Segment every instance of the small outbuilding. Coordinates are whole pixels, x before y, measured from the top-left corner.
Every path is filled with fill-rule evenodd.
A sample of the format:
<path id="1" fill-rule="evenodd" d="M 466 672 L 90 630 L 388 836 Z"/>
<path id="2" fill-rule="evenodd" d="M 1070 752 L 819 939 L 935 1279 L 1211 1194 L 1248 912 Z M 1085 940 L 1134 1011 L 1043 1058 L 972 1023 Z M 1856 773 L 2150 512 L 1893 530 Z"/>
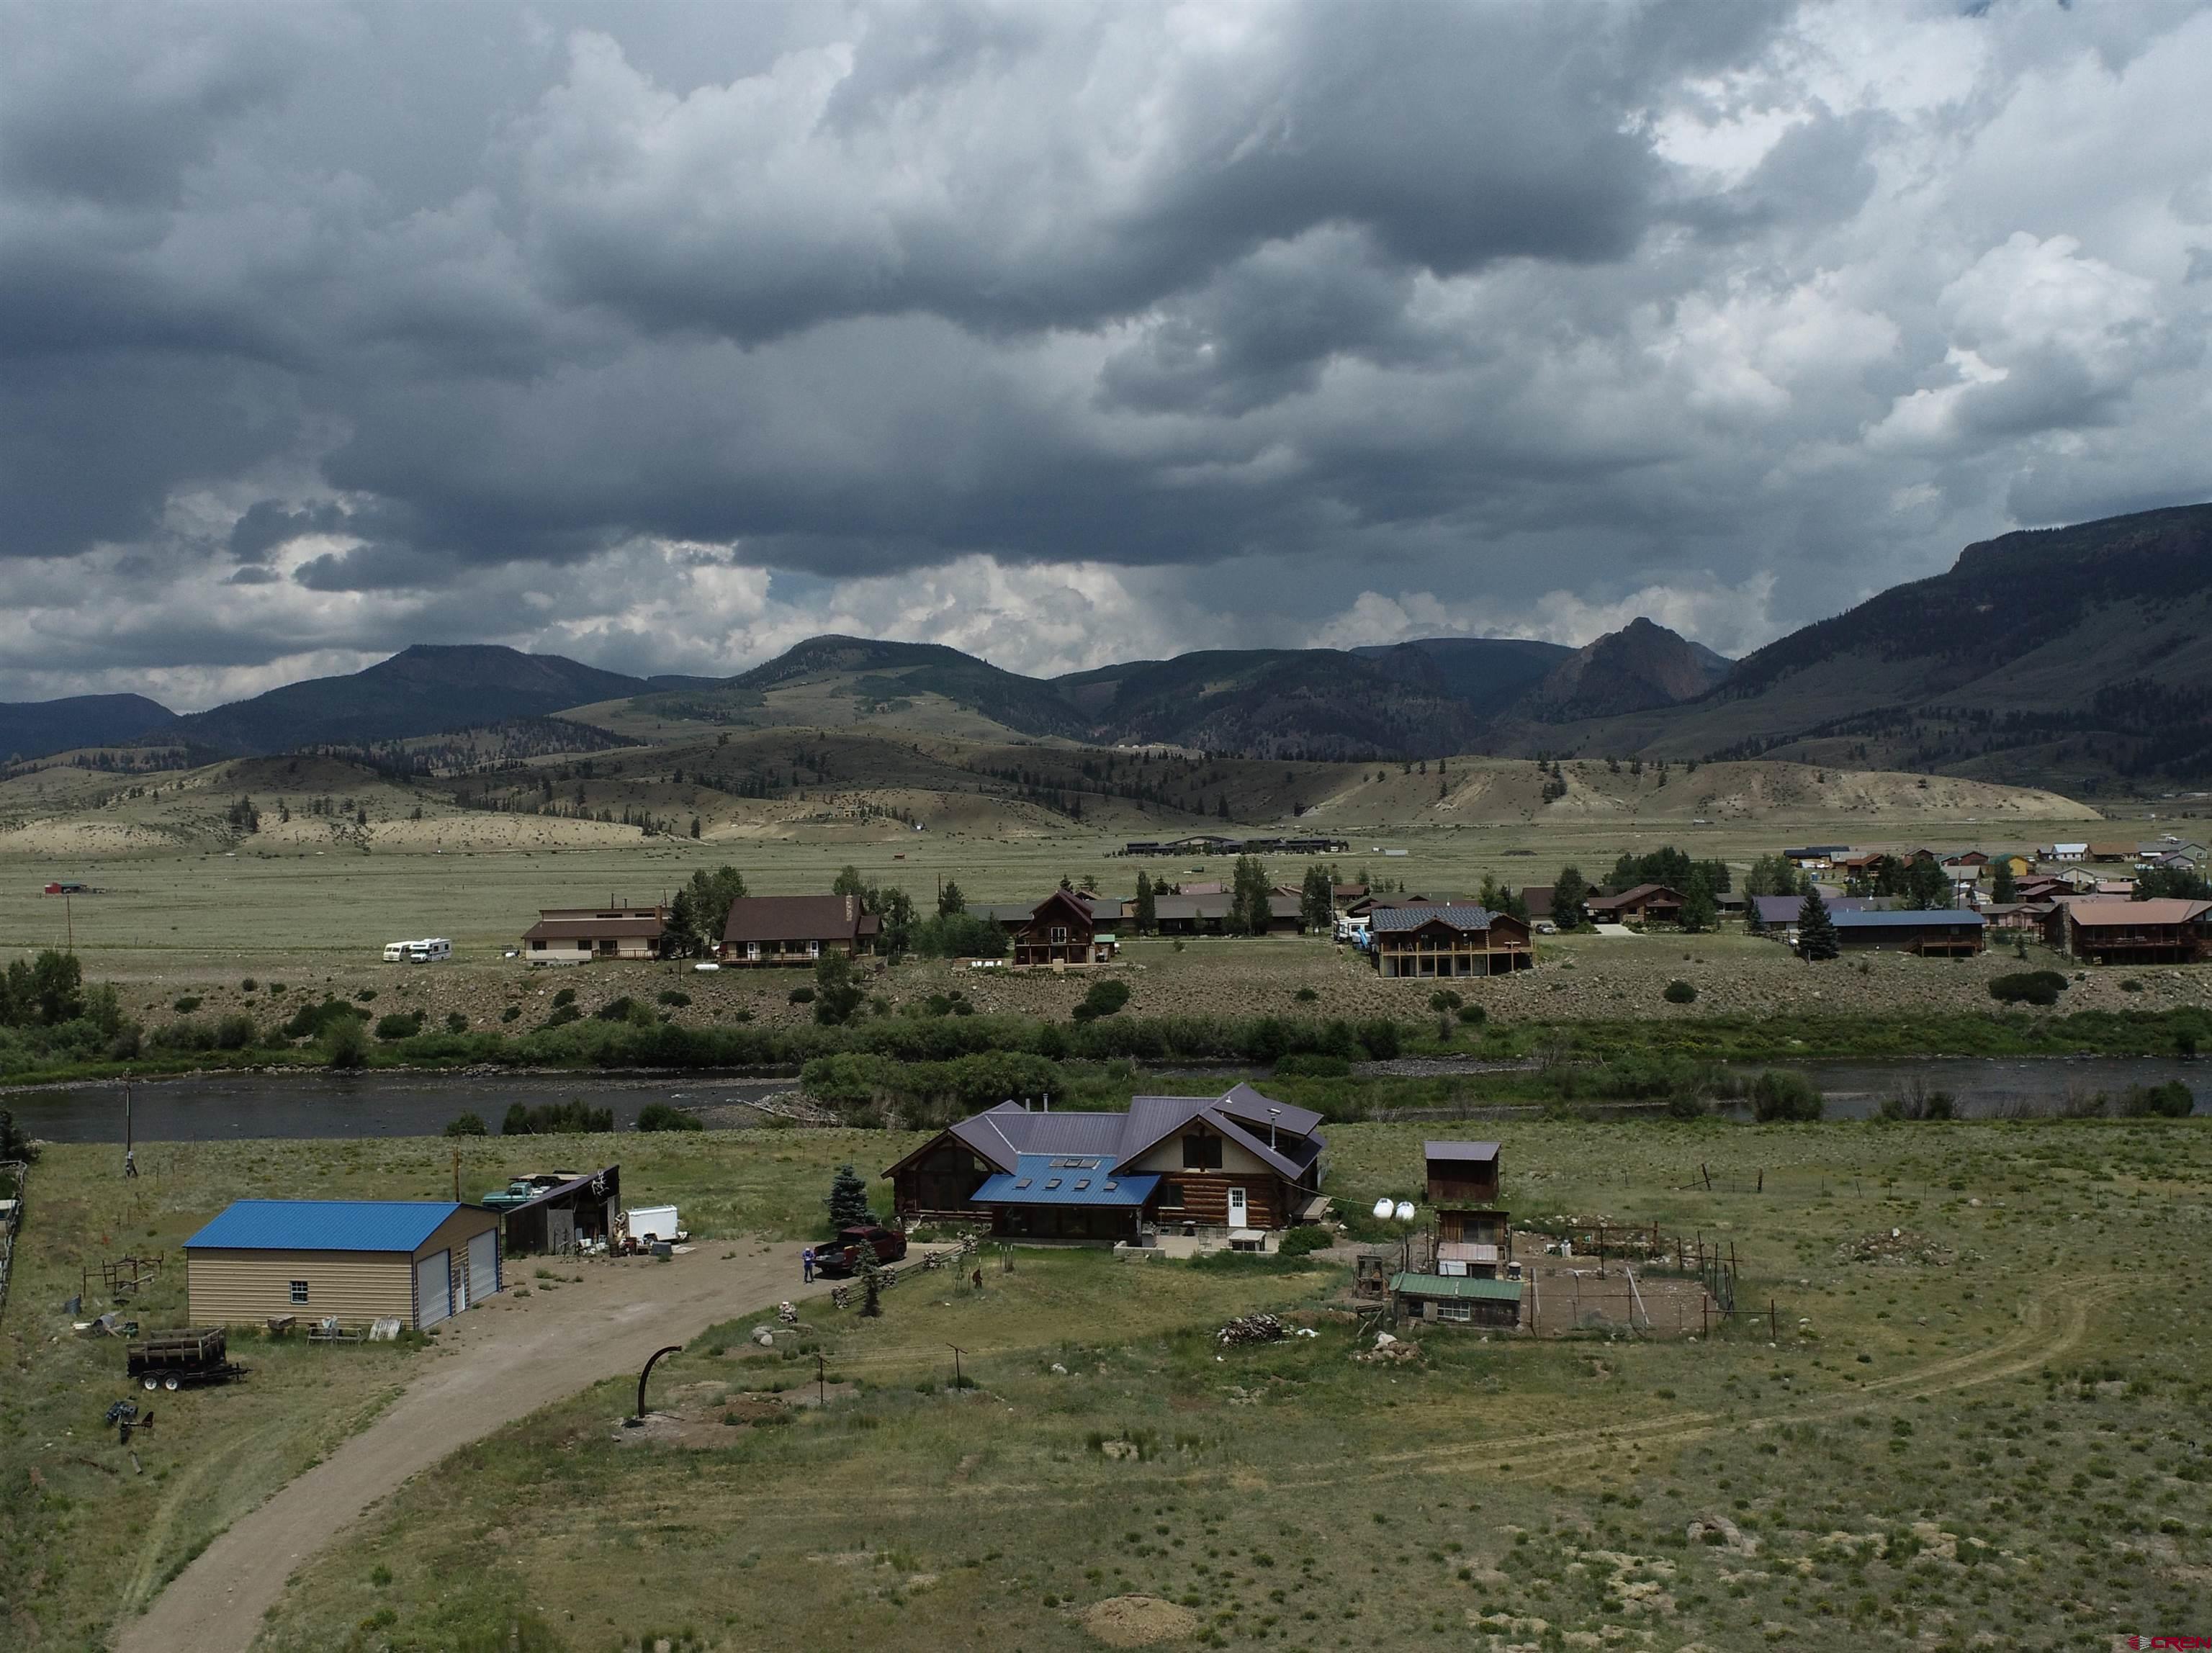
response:
<path id="1" fill-rule="evenodd" d="M 571 1254 L 581 1245 L 609 1240 L 622 1202 L 620 1167 L 617 1164 L 587 1173 L 541 1173 L 517 1179 L 503 1192 L 485 1196 L 484 1205 L 503 1211 L 505 1220 L 507 1255 Z"/>
<path id="2" fill-rule="evenodd" d="M 1522 1283 L 1514 1280 L 1406 1272 L 1393 1274 L 1389 1284 L 1392 1306 L 1397 1316 L 1433 1322 L 1467 1324 L 1513 1330 L 1520 1325 Z"/>
<path id="3" fill-rule="evenodd" d="M 236 1324 L 283 1316 L 355 1322 L 395 1317 L 410 1328 L 426 1329 L 495 1294 L 501 1288 L 499 1216 L 481 1206 L 451 1201 L 241 1200 L 234 1203 L 185 1242 L 189 1318 L 200 1325 Z"/>

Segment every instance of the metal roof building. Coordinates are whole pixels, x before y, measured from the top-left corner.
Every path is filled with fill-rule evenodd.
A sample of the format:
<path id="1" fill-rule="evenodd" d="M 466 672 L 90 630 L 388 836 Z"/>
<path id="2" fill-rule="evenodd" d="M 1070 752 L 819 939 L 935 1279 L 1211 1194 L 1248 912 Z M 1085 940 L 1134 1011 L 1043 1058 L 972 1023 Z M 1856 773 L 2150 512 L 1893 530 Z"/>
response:
<path id="1" fill-rule="evenodd" d="M 428 1328 L 501 1290 L 499 1218 L 483 1206 L 453 1201 L 243 1200 L 235 1202 L 186 1241 L 189 1315 L 197 1324 L 222 1325 L 289 1316 L 356 1324 L 392 1317 L 413 1328 Z"/>

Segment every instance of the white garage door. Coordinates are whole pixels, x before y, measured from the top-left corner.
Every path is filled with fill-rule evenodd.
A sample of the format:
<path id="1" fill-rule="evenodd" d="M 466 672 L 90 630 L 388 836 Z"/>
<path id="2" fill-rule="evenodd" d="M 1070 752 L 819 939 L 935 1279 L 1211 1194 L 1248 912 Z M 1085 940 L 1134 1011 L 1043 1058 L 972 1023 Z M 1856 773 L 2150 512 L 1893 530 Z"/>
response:
<path id="1" fill-rule="evenodd" d="M 452 1311 L 451 1285 L 451 1252 L 442 1250 L 416 1263 L 418 1328 L 426 1329 L 451 1316 Z"/>
<path id="2" fill-rule="evenodd" d="M 468 1301 L 471 1306 L 495 1295 L 498 1289 L 499 1249 L 498 1234 L 495 1229 L 471 1237 L 468 1247 Z"/>

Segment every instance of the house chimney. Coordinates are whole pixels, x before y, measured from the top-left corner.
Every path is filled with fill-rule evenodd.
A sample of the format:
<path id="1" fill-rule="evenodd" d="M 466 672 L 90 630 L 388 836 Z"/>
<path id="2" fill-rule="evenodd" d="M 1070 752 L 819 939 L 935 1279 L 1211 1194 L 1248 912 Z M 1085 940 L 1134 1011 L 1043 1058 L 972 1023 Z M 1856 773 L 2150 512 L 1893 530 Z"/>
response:
<path id="1" fill-rule="evenodd" d="M 1049 1110 L 1049 1093 L 1045 1093 L 1041 1099 L 1041 1111 L 1048 1114 Z"/>

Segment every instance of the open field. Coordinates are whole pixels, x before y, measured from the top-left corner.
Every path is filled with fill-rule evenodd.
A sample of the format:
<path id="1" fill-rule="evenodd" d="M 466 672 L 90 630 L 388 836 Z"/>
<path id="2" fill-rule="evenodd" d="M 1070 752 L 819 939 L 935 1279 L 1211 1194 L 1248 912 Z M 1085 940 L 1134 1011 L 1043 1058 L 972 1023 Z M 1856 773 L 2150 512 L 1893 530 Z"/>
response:
<path id="1" fill-rule="evenodd" d="M 2191 1121 L 1765 1127 L 1555 1122 L 1510 1128 L 1506 1200 L 1522 1219 L 1652 1221 L 1732 1241 L 1743 1258 L 1745 1299 L 1778 1312 L 1704 1343 L 1596 1337 L 1530 1344 L 1437 1328 L 1406 1362 L 1359 1363 L 1356 1326 L 1334 1310 L 1345 1276 L 1328 1263 L 1194 1266 L 1026 1249 L 976 1292 L 949 1278 L 902 1285 L 877 1322 L 810 1304 L 806 1334 L 767 1358 L 744 1358 L 743 1324 L 714 1329 L 655 1373 L 656 1428 L 623 1439 L 623 1385 L 607 1383 L 538 1413 L 416 1480 L 302 1574 L 257 1644 L 268 1649 L 760 1647 L 1079 1648 L 1102 1644 L 1089 1626 L 1118 1615 L 1178 1631 L 1163 1644 L 1788 1648 L 2106 1646 L 2116 1631 L 2162 1633 L 2202 1620 L 2212 1537 L 2201 1421 L 2211 1316 L 2203 1208 L 2212 1134 Z M 44 1291 L 9 1310 L 9 1358 L 29 1402 L 15 1437 L 44 1486 L 40 1516 L 70 1526 L 15 1620 L 34 1647 L 82 1645 L 124 1598 L 89 1556 L 151 1542 L 149 1505 L 222 1429 L 271 1405 L 261 1380 L 204 1397 L 211 1419 L 138 1480 L 92 1423 L 110 1391 L 74 1342 L 46 1343 Z M 837 1158 L 886 1164 L 910 1138 L 776 1131 L 623 1143 L 626 1175 L 696 1201 L 728 1185 L 713 1222 L 791 1233 Z M 290 1188 L 315 1170 L 366 1191 L 428 1192 L 450 1176 L 443 1142 L 388 1142 L 304 1150 L 252 1143 L 182 1151 L 156 1172 L 157 1228 L 246 1189 Z M 1418 1128 L 1353 1125 L 1332 1131 L 1332 1185 L 1348 1203 L 1411 1182 Z M 35 1175 L 85 1221 L 110 1217 L 88 1151 L 56 1151 Z M 1318 1334 L 1270 1346 L 1218 1349 L 1210 1334 L 1230 1313 L 1274 1307 Z M 820 1349 L 831 1404 L 786 1413 Z M 476 1144 L 471 1181 L 514 1155 Z M 1893 1227 L 1904 1261 L 1861 1260 Z M 55 1244 L 54 1208 L 34 1206 L 37 1245 Z M 1182 1608 L 1103 1609 L 1132 1595 Z M 977 1389 L 954 1390 L 950 1343 Z M 591 1143 L 532 1146 L 588 1159 Z"/>

